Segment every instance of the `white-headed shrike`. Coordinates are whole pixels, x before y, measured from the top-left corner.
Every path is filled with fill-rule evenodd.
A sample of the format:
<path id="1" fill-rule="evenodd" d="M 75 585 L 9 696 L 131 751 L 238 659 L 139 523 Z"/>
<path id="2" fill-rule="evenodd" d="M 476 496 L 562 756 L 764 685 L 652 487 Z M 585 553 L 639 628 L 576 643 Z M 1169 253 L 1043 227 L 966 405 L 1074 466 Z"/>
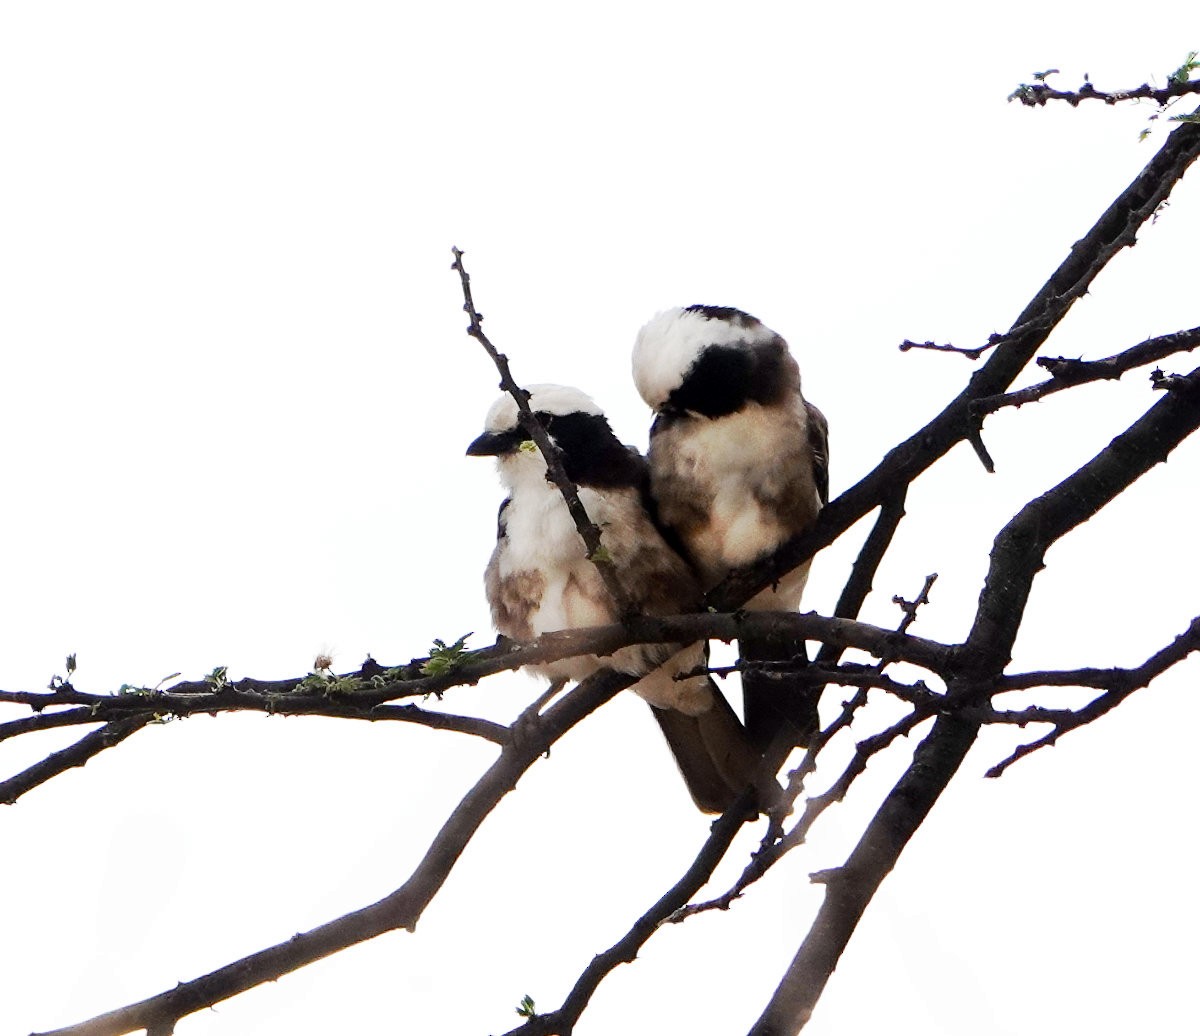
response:
<path id="1" fill-rule="evenodd" d="M 518 643 L 526 643 L 545 632 L 615 623 L 622 617 L 584 545 L 559 489 L 548 479 L 545 461 L 519 424 L 517 404 L 509 394 L 490 407 L 484 432 L 467 448 L 470 456 L 496 456 L 500 478 L 509 495 L 500 508 L 497 542 L 485 573 L 486 593 L 497 631 Z M 529 406 L 562 452 L 564 465 L 592 522 L 601 530 L 602 544 L 613 562 L 616 576 L 634 610 L 649 615 L 672 615 L 696 606 L 702 596 L 698 578 L 662 537 L 645 508 L 647 475 L 644 458 L 618 440 L 601 410 L 591 398 L 574 388 L 544 384 L 529 387 Z M 634 645 L 607 657 L 585 656 L 530 667 L 551 680 L 581 680 L 602 667 L 645 676 L 632 688 L 651 705 L 696 805 L 706 812 L 724 812 L 752 780 L 757 757 L 738 718 L 707 674 L 677 681 L 676 675 L 705 667 L 706 643 L 690 645 Z"/>
<path id="2" fill-rule="evenodd" d="M 699 574 L 706 592 L 736 569 L 761 559 L 810 526 L 828 498 L 828 426 L 822 414 L 802 397 L 799 369 L 783 338 L 753 317 L 735 308 L 698 305 L 660 312 L 639 331 L 633 353 L 633 375 L 639 393 L 655 413 L 647 456 L 655 518 Z M 781 730 L 802 746 L 817 728 L 817 693 L 783 674 L 751 670 L 742 675 L 746 729 L 755 745 L 763 750 Z M 808 574 L 806 563 L 754 598 L 746 608 L 764 610 L 797 609 Z M 739 643 L 743 662 L 786 661 L 802 655 L 804 645 L 787 636 Z"/>

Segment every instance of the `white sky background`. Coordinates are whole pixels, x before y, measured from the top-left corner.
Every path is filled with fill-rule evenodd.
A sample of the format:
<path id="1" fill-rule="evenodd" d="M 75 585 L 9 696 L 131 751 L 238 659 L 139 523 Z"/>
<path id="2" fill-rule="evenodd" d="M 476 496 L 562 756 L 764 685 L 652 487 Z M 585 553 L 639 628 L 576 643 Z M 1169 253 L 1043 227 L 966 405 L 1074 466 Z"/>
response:
<path id="1" fill-rule="evenodd" d="M 393 665 L 472 629 L 476 647 L 492 639 L 481 583 L 501 493 L 490 465 L 462 455 L 496 393 L 497 374 L 465 329 L 449 248 L 463 247 L 487 329 L 521 380 L 576 383 L 596 396 L 625 440 L 644 446 L 648 420 L 627 370 L 635 330 L 658 309 L 695 302 L 742 306 L 787 337 L 832 428 L 833 491 L 844 490 L 958 391 L 972 366 L 959 357 L 897 352 L 903 337 L 976 345 L 1005 326 L 1162 141 L 1136 142 L 1151 107 L 1025 110 L 1004 98 L 1036 69 L 1063 68 L 1059 86 L 1125 87 L 1169 72 L 1200 40 L 1194 1 L 1168 0 L 1140 18 L 1118 3 L 969 10 L 959 3 L 518 5 L 8 3 L 0 7 L 0 378 L 5 504 L 0 521 L 0 688 L 39 690 L 75 651 L 80 689 L 100 691 L 228 666 L 233 677 L 302 675 L 323 648 L 350 670 L 368 653 Z M 222 715 L 152 728 L 0 813 L 5 880 L 0 1033 L 50 1029 L 152 994 L 372 901 L 401 884 L 449 809 L 493 757 L 489 745 L 400 725 Z M 981 775 L 1028 731 L 987 734 L 871 906 L 807 1033 L 980 1034 L 1182 1032 L 1195 1023 L 1194 730 L 1196 663 L 994 782 Z M 511 1027 L 522 994 L 554 1009 L 579 972 L 680 875 L 707 834 L 642 704 L 624 695 L 568 737 L 490 818 L 413 934 L 391 934 L 183 1021 L 183 1036 L 355 1032 L 487 1034 Z M 966 633 L 994 534 L 1025 500 L 1053 485 L 1155 401 L 1142 372 L 989 419 L 994 477 L 961 448 L 913 488 L 903 533 L 863 618 L 894 626 L 893 592 L 912 597 L 929 571 L 942 575 L 915 632 L 953 640 Z M 840 862 L 904 759 L 875 763 L 844 808 L 733 910 L 666 931 L 603 985 L 578 1034 L 744 1033 L 791 958 L 820 899 L 805 874 Z M 1101 516 L 1050 551 L 1013 668 L 1140 663 L 1195 615 L 1194 491 L 1200 448 L 1193 441 Z M 1195 250 L 1200 173 L 1191 171 L 1162 217 L 1102 275 L 1044 351 L 1095 358 L 1196 323 Z M 511 718 L 538 686 L 517 674 L 447 696 L 447 709 Z M 816 561 L 807 606 L 829 612 L 859 543 L 850 537 Z M 3 776 L 69 740 L 53 735 L 0 744 Z M 734 878 L 755 840 L 748 835 L 716 890 Z"/>

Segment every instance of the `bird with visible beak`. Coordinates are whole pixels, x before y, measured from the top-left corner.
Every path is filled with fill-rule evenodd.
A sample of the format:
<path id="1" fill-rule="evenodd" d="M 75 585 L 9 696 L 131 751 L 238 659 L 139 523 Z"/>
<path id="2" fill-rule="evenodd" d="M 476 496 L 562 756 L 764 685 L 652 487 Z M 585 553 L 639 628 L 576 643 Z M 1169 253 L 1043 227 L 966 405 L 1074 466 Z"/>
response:
<path id="1" fill-rule="evenodd" d="M 468 456 L 496 456 L 499 478 L 509 494 L 500 507 L 496 545 L 485 572 L 485 589 L 496 630 L 517 643 L 528 643 L 545 632 L 615 623 L 622 617 L 588 552 L 558 487 L 548 479 L 546 461 L 521 427 L 515 399 L 505 394 L 489 409 L 484 432 L 468 446 Z M 671 615 L 695 606 L 702 596 L 697 576 L 661 535 L 644 505 L 647 474 L 643 457 L 617 439 L 602 411 L 592 399 L 575 388 L 545 384 L 530 386 L 529 406 L 561 452 L 564 466 L 592 522 L 601 530 L 602 544 L 613 563 L 615 575 L 634 611 L 649 615 Z M 623 648 L 608 657 L 575 657 L 529 667 L 553 681 L 581 680 L 602 667 L 643 676 L 632 689 L 650 704 L 697 807 L 706 812 L 724 812 L 751 782 L 758 758 L 738 718 L 706 673 L 676 680 L 676 676 L 705 668 L 706 644 L 637 645 Z"/>
<path id="2" fill-rule="evenodd" d="M 734 570 L 765 558 L 811 525 L 828 499 L 828 427 L 824 416 L 802 396 L 799 368 L 784 339 L 753 317 L 735 308 L 697 305 L 660 312 L 638 332 L 631 361 L 637 391 L 654 412 L 647 456 L 651 493 L 657 521 L 700 575 L 706 593 Z M 745 725 L 752 742 L 763 751 L 780 731 L 795 745 L 806 745 L 819 725 L 817 694 L 799 678 L 750 666 L 742 673 Z M 797 608 L 808 576 L 808 563 L 792 570 L 746 605 L 749 610 L 791 610 Z M 803 662 L 804 643 L 784 635 L 740 640 L 742 662 Z"/>

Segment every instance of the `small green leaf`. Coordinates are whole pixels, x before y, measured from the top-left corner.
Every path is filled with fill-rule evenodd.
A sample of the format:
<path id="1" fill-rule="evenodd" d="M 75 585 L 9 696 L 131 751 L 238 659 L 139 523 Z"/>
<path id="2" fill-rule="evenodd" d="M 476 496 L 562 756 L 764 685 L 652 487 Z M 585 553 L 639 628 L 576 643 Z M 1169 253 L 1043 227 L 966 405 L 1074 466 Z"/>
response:
<path id="1" fill-rule="evenodd" d="M 473 634 L 469 632 L 459 638 L 452 644 L 447 645 L 444 641 L 435 637 L 428 660 L 421 665 L 420 670 L 423 675 L 432 676 L 443 675 L 452 671 L 460 665 L 467 653 L 465 646 L 466 641 Z"/>
<path id="2" fill-rule="evenodd" d="M 526 994 L 522 998 L 515 1010 L 520 1017 L 527 1018 L 532 1018 L 537 1016 L 534 1000 L 530 996 Z"/>
<path id="3" fill-rule="evenodd" d="M 601 545 L 587 557 L 589 560 L 595 563 L 602 564 L 613 564 L 613 558 L 605 547 Z"/>
<path id="4" fill-rule="evenodd" d="M 1200 53 L 1194 50 L 1189 52 L 1183 64 L 1172 73 L 1169 78 L 1170 82 L 1174 84 L 1182 84 L 1188 82 L 1193 71 L 1200 67 L 1200 60 L 1197 60 Z"/>
<path id="5" fill-rule="evenodd" d="M 531 440 L 524 440 L 519 446 L 519 451 L 529 453 L 537 452 L 538 447 L 535 441 Z"/>

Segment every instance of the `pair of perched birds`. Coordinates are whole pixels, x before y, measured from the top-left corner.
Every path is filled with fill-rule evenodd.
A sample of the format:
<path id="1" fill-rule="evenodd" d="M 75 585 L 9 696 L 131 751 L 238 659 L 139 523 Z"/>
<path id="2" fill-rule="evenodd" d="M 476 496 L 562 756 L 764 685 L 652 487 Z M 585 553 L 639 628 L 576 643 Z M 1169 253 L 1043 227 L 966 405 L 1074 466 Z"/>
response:
<path id="1" fill-rule="evenodd" d="M 646 615 L 668 615 L 692 608 L 730 572 L 762 558 L 811 525 L 828 496 L 827 424 L 820 412 L 802 397 L 798 367 L 783 338 L 746 313 L 728 307 L 692 306 L 662 312 L 640 329 L 633 352 L 633 374 L 639 392 L 655 414 L 646 458 L 617 439 L 599 406 L 578 389 L 555 385 L 530 386 L 529 406 L 562 453 L 563 464 L 603 542 L 630 606 Z M 723 813 L 752 782 L 760 755 L 777 735 L 801 746 L 817 727 L 816 694 L 782 675 L 752 668 L 742 674 L 745 726 L 706 673 L 707 643 L 626 647 L 607 658 L 577 657 L 537 667 L 550 680 L 580 680 L 603 666 L 644 676 L 633 688 L 652 708 L 698 808 Z M 506 394 L 491 407 L 483 433 L 467 449 L 470 456 L 495 456 L 508 497 L 500 508 L 497 543 L 484 576 L 495 628 L 520 644 L 549 631 L 614 623 L 621 617 L 538 450 L 526 448 L 515 399 Z M 748 609 L 796 609 L 809 571 L 806 563 L 747 604 Z M 739 648 L 744 662 L 791 661 L 804 646 L 788 639 L 751 641 L 743 638 Z"/>

